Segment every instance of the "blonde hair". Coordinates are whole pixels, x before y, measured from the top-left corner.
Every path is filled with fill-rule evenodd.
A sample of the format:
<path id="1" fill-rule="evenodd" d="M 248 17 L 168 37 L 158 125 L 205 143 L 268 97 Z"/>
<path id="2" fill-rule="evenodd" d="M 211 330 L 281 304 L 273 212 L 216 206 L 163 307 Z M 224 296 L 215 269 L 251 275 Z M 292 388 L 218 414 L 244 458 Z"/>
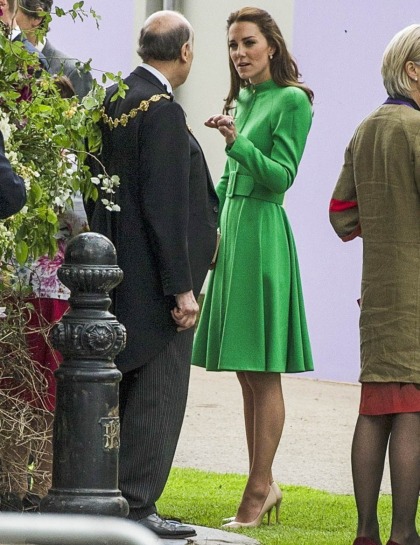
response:
<path id="1" fill-rule="evenodd" d="M 411 96 L 412 88 L 411 82 L 405 68 L 407 62 L 410 61 L 420 65 L 420 24 L 413 24 L 403 29 L 394 36 L 384 51 L 381 71 L 385 88 L 390 96 L 394 98 L 398 95 L 409 97 Z"/>

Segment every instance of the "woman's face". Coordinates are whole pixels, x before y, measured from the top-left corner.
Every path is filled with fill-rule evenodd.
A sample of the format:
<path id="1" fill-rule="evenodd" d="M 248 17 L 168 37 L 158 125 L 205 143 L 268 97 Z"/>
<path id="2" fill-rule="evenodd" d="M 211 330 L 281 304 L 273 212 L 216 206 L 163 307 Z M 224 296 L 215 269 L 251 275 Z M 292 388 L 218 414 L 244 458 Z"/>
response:
<path id="1" fill-rule="evenodd" d="M 271 78 L 270 63 L 269 55 L 274 54 L 274 48 L 268 45 L 268 42 L 255 23 L 247 22 L 238 22 L 231 25 L 228 32 L 228 39 L 230 56 L 237 72 L 241 79 L 247 80 L 253 84 L 261 83 Z"/>
<path id="2" fill-rule="evenodd" d="M 30 17 L 24 13 L 18 8 L 15 18 L 16 22 L 20 29 L 26 33 L 28 38 L 31 42 L 35 41 L 35 37 L 33 31 L 39 26 L 42 21 L 42 18 L 38 18 Z"/>

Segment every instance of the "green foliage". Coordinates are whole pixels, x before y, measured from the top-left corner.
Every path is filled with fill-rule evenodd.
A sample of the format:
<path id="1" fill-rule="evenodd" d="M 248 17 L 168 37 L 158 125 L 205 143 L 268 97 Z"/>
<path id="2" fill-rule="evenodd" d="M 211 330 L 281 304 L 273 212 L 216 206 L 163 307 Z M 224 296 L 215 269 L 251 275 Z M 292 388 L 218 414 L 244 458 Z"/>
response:
<path id="1" fill-rule="evenodd" d="M 5 139 L 6 153 L 15 171 L 24 178 L 27 190 L 27 203 L 21 212 L 0 224 L 0 259 L 8 260 L 14 255 L 21 265 L 29 258 L 35 258 L 46 253 L 53 255 L 56 251 L 56 235 L 60 227 L 58 216 L 66 207 L 71 206 L 72 198 L 79 190 L 85 198 L 98 198 L 98 186 L 105 188 L 107 194 L 106 205 L 110 210 L 118 210 L 113 201 L 114 188 L 118 183 L 118 177 L 108 178 L 102 168 L 103 176 L 92 178 L 86 160 L 101 149 L 101 133 L 97 122 L 101 119 L 105 88 L 94 80 L 92 91 L 80 102 L 75 98 L 62 98 L 53 76 L 40 68 L 38 57 L 28 52 L 20 41 L 12 42 L 7 34 L 0 29 L 0 128 Z M 84 1 L 78 1 L 67 12 L 58 7 L 54 8 L 56 16 L 70 15 L 73 20 L 77 18 L 82 20 L 90 14 L 84 10 Z M 104 84 L 110 81 L 117 83 L 117 96 L 125 95 L 125 87 L 120 72 L 117 76 L 107 71 L 102 80 Z M 80 64 L 80 70 L 91 70 L 90 61 Z M 95 13 L 89 12 L 98 22 L 99 16 Z"/>
<path id="2" fill-rule="evenodd" d="M 99 27 L 99 22 L 101 19 L 100 15 L 94 10 L 90 7 L 88 12 L 84 8 L 85 1 L 79 1 L 74 3 L 72 8 L 67 11 L 59 7 L 55 7 L 54 14 L 58 17 L 62 17 L 67 15 L 71 17 L 75 21 L 78 19 L 82 21 L 91 16 L 95 21 L 98 29 Z"/>
<path id="3" fill-rule="evenodd" d="M 263 545 L 348 545 L 354 541 L 357 519 L 353 495 L 339 495 L 300 486 L 281 486 L 283 493 L 279 524 L 273 524 L 274 517 L 272 512 L 272 524 L 267 526 L 267 517 L 259 528 L 239 529 L 234 531 L 256 539 Z M 173 468 L 163 495 L 157 504 L 160 515 L 169 518 L 179 517 L 186 523 L 220 529 L 223 518 L 235 515 L 246 481 L 246 476 L 234 474 L 219 474 L 190 469 Z M 379 515 L 384 544 L 389 537 L 391 514 L 391 496 L 380 496 L 379 507 Z M 420 512 L 417 521 L 420 523 Z"/>

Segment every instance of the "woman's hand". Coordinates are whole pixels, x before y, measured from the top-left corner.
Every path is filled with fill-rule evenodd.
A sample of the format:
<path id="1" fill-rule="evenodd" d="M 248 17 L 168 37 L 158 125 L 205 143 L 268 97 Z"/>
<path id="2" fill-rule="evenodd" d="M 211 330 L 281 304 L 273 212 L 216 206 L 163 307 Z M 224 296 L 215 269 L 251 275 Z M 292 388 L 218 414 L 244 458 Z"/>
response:
<path id="1" fill-rule="evenodd" d="M 225 137 L 226 144 L 230 146 L 233 144 L 236 139 L 237 135 L 234 120 L 231 116 L 221 114 L 217 114 L 210 117 L 204 124 L 208 127 L 218 129 L 221 134 Z"/>

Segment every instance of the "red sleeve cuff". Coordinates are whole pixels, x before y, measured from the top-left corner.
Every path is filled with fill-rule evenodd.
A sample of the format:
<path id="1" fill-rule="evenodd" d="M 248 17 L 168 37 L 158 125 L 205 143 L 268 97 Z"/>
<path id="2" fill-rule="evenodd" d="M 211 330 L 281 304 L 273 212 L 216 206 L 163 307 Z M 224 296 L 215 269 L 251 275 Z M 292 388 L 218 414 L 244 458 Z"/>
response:
<path id="1" fill-rule="evenodd" d="M 329 211 L 332 212 L 340 212 L 353 208 L 357 207 L 358 205 L 357 201 L 346 201 L 334 199 L 332 199 L 331 198 Z"/>

